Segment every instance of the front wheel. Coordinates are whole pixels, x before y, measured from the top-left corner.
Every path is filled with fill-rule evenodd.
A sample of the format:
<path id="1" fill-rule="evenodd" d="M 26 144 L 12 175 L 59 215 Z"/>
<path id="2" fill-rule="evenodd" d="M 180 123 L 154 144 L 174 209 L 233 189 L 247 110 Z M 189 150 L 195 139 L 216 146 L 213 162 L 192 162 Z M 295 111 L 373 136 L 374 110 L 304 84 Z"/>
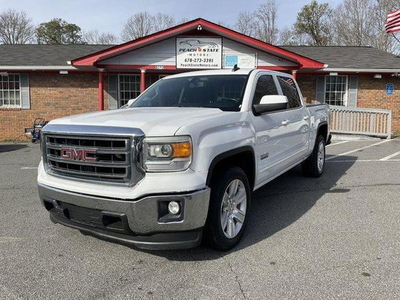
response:
<path id="1" fill-rule="evenodd" d="M 316 142 L 313 151 L 309 157 L 302 163 L 302 170 L 304 175 L 311 177 L 320 177 L 322 174 L 324 170 L 325 164 L 325 140 L 323 136 L 319 135 L 316 140 Z"/>
<path id="2" fill-rule="evenodd" d="M 242 169 L 238 167 L 233 167 L 225 170 L 214 177 L 211 186 L 211 196 L 209 213 L 205 229 L 205 233 L 204 237 L 210 246 L 219 250 L 228 250 L 232 248 L 239 242 L 243 235 L 247 223 L 250 204 L 250 186 L 246 175 Z"/>

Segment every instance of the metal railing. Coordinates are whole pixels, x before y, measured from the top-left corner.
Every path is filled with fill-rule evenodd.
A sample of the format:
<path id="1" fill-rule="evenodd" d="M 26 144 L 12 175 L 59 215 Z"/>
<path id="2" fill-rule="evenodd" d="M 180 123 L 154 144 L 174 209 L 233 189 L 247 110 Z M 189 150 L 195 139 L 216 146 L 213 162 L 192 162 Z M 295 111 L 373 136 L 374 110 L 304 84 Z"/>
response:
<path id="1" fill-rule="evenodd" d="M 331 112 L 331 133 L 338 133 L 368 135 L 382 137 L 391 138 L 391 127 L 392 115 L 391 110 L 362 108 L 353 108 L 338 106 L 330 106 Z"/>

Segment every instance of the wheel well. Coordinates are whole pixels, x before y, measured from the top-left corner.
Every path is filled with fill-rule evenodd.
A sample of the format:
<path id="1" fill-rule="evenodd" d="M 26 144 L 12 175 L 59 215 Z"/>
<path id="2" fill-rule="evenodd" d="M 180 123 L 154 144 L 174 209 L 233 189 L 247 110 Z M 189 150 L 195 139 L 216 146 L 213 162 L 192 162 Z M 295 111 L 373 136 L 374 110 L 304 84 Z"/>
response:
<path id="1" fill-rule="evenodd" d="M 237 150 L 230 151 L 219 155 L 214 159 L 210 166 L 209 172 L 207 178 L 207 186 L 210 186 L 212 179 L 216 176 L 223 170 L 229 167 L 239 167 L 243 169 L 247 176 L 252 191 L 254 186 L 255 178 L 255 166 L 254 153 L 252 149 L 243 149 L 238 152 Z"/>
<path id="2" fill-rule="evenodd" d="M 317 136 L 322 135 L 324 138 L 326 143 L 328 139 L 328 125 L 325 123 L 319 126 Z"/>

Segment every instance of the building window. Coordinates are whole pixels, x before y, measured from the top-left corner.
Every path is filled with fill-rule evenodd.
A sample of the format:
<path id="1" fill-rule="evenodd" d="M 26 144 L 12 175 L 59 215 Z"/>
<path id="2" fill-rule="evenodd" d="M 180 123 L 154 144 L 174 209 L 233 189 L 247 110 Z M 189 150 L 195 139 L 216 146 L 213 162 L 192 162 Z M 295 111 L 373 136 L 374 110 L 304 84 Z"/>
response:
<path id="1" fill-rule="evenodd" d="M 346 91 L 347 93 L 347 76 L 326 76 L 325 79 L 325 103 L 336 106 L 346 106 L 347 102 L 346 95 L 347 97 Z"/>
<path id="2" fill-rule="evenodd" d="M 21 102 L 20 79 L 20 74 L 10 74 L 5 76 L 0 76 L 0 107 L 9 108 L 17 107 L 21 107 Z"/>
<path id="3" fill-rule="evenodd" d="M 119 105 L 120 107 L 124 105 L 131 99 L 133 99 L 140 95 L 140 76 L 138 75 L 119 75 Z"/>

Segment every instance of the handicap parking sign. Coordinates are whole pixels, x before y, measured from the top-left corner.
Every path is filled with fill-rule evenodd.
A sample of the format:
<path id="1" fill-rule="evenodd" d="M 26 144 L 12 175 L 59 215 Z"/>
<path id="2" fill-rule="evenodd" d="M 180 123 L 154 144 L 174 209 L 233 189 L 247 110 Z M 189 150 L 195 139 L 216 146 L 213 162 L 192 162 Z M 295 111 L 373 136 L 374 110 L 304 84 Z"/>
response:
<path id="1" fill-rule="evenodd" d="M 392 83 L 387 83 L 386 86 L 386 94 L 388 95 L 392 95 L 394 92 L 394 84 Z"/>

